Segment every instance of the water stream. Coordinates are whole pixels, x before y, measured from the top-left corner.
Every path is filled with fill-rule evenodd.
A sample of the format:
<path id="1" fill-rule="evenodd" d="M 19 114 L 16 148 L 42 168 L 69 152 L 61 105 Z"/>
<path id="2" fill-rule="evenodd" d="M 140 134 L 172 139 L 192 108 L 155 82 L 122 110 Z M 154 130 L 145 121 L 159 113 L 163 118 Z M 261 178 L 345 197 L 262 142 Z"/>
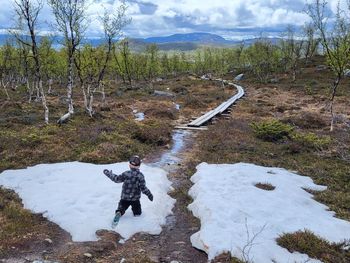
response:
<path id="1" fill-rule="evenodd" d="M 174 171 L 176 168 L 181 162 L 181 154 L 183 151 L 186 141 L 190 139 L 192 134 L 190 131 L 182 130 L 176 130 L 173 132 L 172 139 L 173 142 L 171 148 L 163 153 L 159 159 L 159 160 L 152 164 L 152 166 L 156 166 L 157 167 L 162 168 L 168 172 Z"/>

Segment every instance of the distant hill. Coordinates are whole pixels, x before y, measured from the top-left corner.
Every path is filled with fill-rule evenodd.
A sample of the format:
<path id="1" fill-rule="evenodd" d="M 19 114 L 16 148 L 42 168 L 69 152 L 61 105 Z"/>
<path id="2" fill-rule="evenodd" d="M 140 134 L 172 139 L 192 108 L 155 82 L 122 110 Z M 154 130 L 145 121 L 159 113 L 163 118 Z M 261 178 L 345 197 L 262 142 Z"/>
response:
<path id="1" fill-rule="evenodd" d="M 204 46 L 229 47 L 234 46 L 242 42 L 240 41 L 236 41 L 228 40 L 218 35 L 207 33 L 191 33 L 187 34 L 176 34 L 168 36 L 162 37 L 138 38 L 130 38 L 129 43 L 131 50 L 138 52 L 144 51 L 148 45 L 152 43 L 157 44 L 160 50 L 165 51 L 175 50 L 176 51 L 189 51 L 197 49 Z M 104 40 L 101 38 L 86 38 L 82 43 L 88 43 L 94 46 L 97 46 L 103 43 Z M 5 44 L 7 40 L 14 41 L 14 37 L 8 34 L 0 34 L 0 46 Z M 59 48 L 62 41 L 62 37 L 54 37 L 53 45 L 55 48 Z M 259 40 L 259 38 L 253 38 L 244 40 L 245 44 L 249 46 Z M 279 41 L 279 38 L 269 38 L 268 40 L 275 44 Z"/>
<path id="2" fill-rule="evenodd" d="M 176 34 L 168 36 L 162 37 L 152 37 L 144 39 L 145 42 L 150 43 L 162 44 L 165 43 L 176 43 L 180 42 L 195 43 L 203 45 L 208 44 L 235 44 L 238 42 L 236 41 L 231 41 L 227 40 L 220 36 L 214 34 L 206 33 L 189 33 L 187 34 Z"/>

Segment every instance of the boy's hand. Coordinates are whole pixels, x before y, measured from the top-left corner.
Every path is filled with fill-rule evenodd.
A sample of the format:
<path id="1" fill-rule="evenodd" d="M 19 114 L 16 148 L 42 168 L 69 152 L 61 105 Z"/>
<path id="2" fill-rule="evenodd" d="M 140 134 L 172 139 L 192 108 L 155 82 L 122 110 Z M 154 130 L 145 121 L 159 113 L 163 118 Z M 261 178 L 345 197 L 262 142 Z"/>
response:
<path id="1" fill-rule="evenodd" d="M 105 169 L 104 168 L 103 173 L 108 176 L 112 175 L 112 170 L 109 170 Z"/>
<path id="2" fill-rule="evenodd" d="M 151 193 L 148 197 L 150 201 L 153 201 L 153 195 Z"/>

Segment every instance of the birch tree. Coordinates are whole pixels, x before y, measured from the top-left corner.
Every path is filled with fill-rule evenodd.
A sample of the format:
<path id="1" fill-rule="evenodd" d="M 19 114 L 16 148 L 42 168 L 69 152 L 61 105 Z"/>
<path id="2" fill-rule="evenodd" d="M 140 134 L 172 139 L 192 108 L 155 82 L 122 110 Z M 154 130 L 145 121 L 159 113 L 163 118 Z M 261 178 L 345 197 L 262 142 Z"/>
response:
<path id="1" fill-rule="evenodd" d="M 64 45 L 66 49 L 67 54 L 67 75 L 68 79 L 67 84 L 67 90 L 68 112 L 62 116 L 60 118 L 57 122 L 60 124 L 67 121 L 71 116 L 74 112 L 73 100 L 72 98 L 73 94 L 74 78 L 74 59 L 78 47 L 81 42 L 82 38 L 87 26 L 86 19 L 86 0 L 48 0 L 49 5 L 50 5 L 55 18 L 57 28 L 59 32 L 63 35 L 64 39 Z"/>
<path id="2" fill-rule="evenodd" d="M 334 127 L 334 101 L 339 84 L 343 78 L 345 70 L 349 64 L 350 52 L 350 41 L 349 18 L 339 7 L 339 1 L 336 14 L 336 18 L 332 27 L 328 32 L 328 29 L 326 11 L 327 2 L 324 0 L 315 0 L 315 3 L 307 5 L 307 13 L 312 19 L 315 27 L 320 35 L 321 43 L 324 49 L 327 62 L 335 76 L 331 87 L 330 108 L 331 118 L 330 131 L 333 131 Z M 347 1 L 348 8 L 347 13 L 350 9 L 350 1 Z"/>
<path id="3" fill-rule="evenodd" d="M 125 39 L 117 46 L 119 46 L 120 60 L 118 57 L 117 50 L 118 49 L 114 48 L 113 56 L 119 71 L 124 83 L 126 82 L 126 78 L 128 80 L 130 88 L 132 89 L 132 85 L 131 64 L 131 54 L 129 46 L 129 43 L 127 39 Z"/>
<path id="4" fill-rule="evenodd" d="M 115 10 L 105 10 L 105 12 L 101 19 L 104 31 L 105 41 L 104 45 L 96 49 L 94 53 L 92 49 L 90 49 L 90 59 L 95 60 L 95 72 L 96 76 L 92 79 L 94 80 L 85 87 L 83 84 L 82 87 L 84 97 L 85 107 L 90 117 L 92 117 L 94 112 L 93 109 L 94 93 L 98 91 L 102 93 L 102 102 L 105 103 L 104 83 L 103 83 L 106 72 L 113 50 L 115 50 L 115 42 L 119 40 L 122 34 L 122 30 L 129 22 L 130 24 L 130 19 L 126 17 L 126 13 L 127 7 L 125 1 L 122 1 L 120 6 Z M 79 79 L 82 81 L 82 78 Z"/>
<path id="5" fill-rule="evenodd" d="M 9 99 L 10 101 L 10 97 L 7 87 L 8 89 L 9 84 L 11 80 L 10 76 L 10 72 L 14 69 L 13 66 L 13 49 L 9 42 L 6 42 L 4 46 L 1 49 L 1 58 L 0 79 L 0 83 L 5 92 L 8 101 Z"/>
<path id="6" fill-rule="evenodd" d="M 304 25 L 303 29 L 302 27 L 304 37 L 305 39 L 304 46 L 303 50 L 304 50 L 305 63 L 307 64 L 312 57 L 317 53 L 317 49 L 319 45 L 320 41 L 320 39 L 316 37 L 315 32 L 315 28 L 312 22 Z"/>
<path id="7" fill-rule="evenodd" d="M 293 26 L 289 25 L 288 25 L 284 34 L 285 39 L 282 40 L 280 44 L 284 62 L 285 70 L 289 70 L 288 69 L 292 70 L 292 77 L 293 83 L 296 79 L 296 77 L 297 67 L 302 55 L 302 49 L 304 45 L 304 41 L 302 40 L 297 40 L 295 36 L 295 30 Z"/>
<path id="8" fill-rule="evenodd" d="M 40 97 L 44 110 L 44 120 L 47 125 L 49 121 L 49 110 L 47 106 L 46 98 L 45 93 L 43 87 L 41 69 L 41 62 L 39 52 L 39 46 L 37 38 L 37 33 L 36 29 L 37 27 L 39 14 L 43 7 L 43 0 L 37 0 L 35 1 L 31 0 L 15 0 L 15 10 L 18 17 L 19 21 L 24 21 L 25 25 L 30 37 L 30 41 L 26 41 L 22 38 L 21 38 L 19 33 L 14 34 L 21 43 L 30 47 L 32 54 L 31 54 L 34 61 L 35 86 L 36 86 L 40 93 Z M 25 32 L 21 32 L 21 36 L 25 34 Z"/>

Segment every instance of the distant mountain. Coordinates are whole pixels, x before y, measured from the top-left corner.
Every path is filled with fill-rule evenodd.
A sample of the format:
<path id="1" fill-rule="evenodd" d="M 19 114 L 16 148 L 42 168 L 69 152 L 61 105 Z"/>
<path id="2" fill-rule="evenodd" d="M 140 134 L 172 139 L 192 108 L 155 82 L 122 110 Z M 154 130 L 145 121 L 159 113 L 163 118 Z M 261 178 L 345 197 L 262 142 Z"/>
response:
<path id="1" fill-rule="evenodd" d="M 241 41 L 235 41 L 227 40 L 220 36 L 214 34 L 206 33 L 191 33 L 187 34 L 176 34 L 168 36 L 162 37 L 138 38 L 129 38 L 129 45 L 132 50 L 138 52 L 144 51 L 149 44 L 153 43 L 158 45 L 159 50 L 166 51 L 174 50 L 181 51 L 189 51 L 197 49 L 204 46 L 231 47 L 241 43 Z M 83 44 L 88 43 L 95 47 L 104 43 L 104 38 L 87 38 L 83 40 Z M 14 37 L 8 34 L 0 34 L 0 46 L 4 45 L 8 41 L 13 42 L 15 41 Z M 60 48 L 62 41 L 62 37 L 55 36 L 53 39 L 53 48 Z M 262 39 L 258 38 L 244 40 L 245 45 L 249 46 Z M 279 38 L 269 38 L 264 40 L 270 40 L 274 44 L 278 43 Z M 39 39 L 40 42 L 40 36 Z"/>
<path id="2" fill-rule="evenodd" d="M 159 50 L 166 51 L 174 50 L 181 51 L 189 51 L 194 50 L 200 47 L 198 44 L 190 42 L 172 42 L 174 43 L 168 42 L 170 43 L 156 43 L 157 47 L 158 45 Z M 128 40 L 129 42 L 129 46 L 133 51 L 140 52 L 145 51 L 148 45 L 152 44 L 152 42 L 147 42 L 143 39 L 137 38 L 139 39 L 134 39 L 132 38 Z"/>
<path id="3" fill-rule="evenodd" d="M 4 45 L 6 42 L 6 41 L 11 39 L 12 37 L 10 35 L 6 34 L 0 34 L 0 46 Z"/>
<path id="4" fill-rule="evenodd" d="M 190 43 L 195 43 L 203 45 L 208 44 L 234 44 L 238 42 L 236 41 L 231 41 L 227 40 L 220 36 L 214 34 L 206 33 L 190 33 L 186 34 L 176 34 L 168 36 L 162 37 L 152 37 L 144 39 L 145 42 L 150 43 L 162 44 L 167 43 L 176 43 L 180 42 L 181 43 L 185 42 Z"/>

